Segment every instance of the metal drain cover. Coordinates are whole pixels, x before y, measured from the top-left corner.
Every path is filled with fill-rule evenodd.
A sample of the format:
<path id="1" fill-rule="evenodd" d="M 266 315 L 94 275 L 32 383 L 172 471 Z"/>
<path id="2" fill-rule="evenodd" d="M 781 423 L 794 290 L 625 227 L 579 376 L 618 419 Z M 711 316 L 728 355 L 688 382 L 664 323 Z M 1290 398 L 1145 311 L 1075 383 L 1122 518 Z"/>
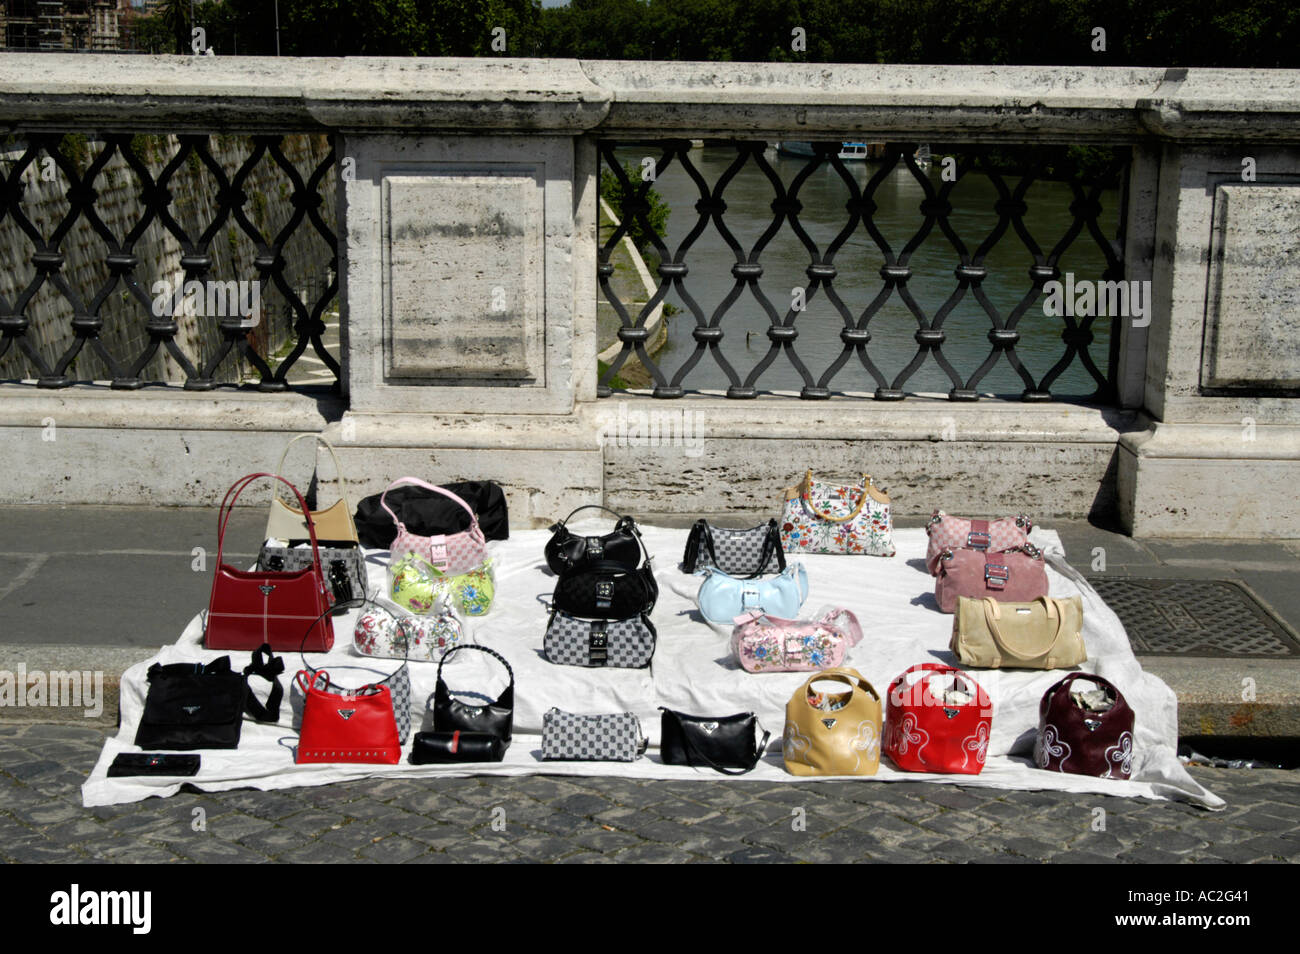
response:
<path id="1" fill-rule="evenodd" d="M 1105 577 L 1088 580 L 1123 623 L 1136 655 L 1235 657 L 1267 657 L 1300 656 L 1300 641 L 1237 582 L 1222 580 L 1196 580 Z"/>

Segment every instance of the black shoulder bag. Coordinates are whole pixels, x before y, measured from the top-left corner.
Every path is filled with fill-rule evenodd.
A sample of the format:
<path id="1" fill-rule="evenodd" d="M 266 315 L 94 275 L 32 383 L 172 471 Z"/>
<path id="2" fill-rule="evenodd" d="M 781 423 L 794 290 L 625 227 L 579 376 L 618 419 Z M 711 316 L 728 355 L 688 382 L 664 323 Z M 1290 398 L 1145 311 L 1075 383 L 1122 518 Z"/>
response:
<path id="1" fill-rule="evenodd" d="M 465 733 L 481 733 L 494 736 L 508 744 L 512 737 L 515 680 L 513 670 L 503 656 L 488 647 L 474 644 L 456 646 L 444 656 L 439 664 L 434 699 L 433 714 L 434 732 L 439 733 L 459 731 Z M 457 653 L 468 650 L 475 650 L 486 653 L 496 659 L 505 667 L 511 682 L 493 702 L 475 706 L 453 698 L 442 676 L 443 665 Z"/>
<path id="2" fill-rule="evenodd" d="M 660 749 L 663 763 L 676 765 L 707 766 L 724 775 L 742 775 L 754 770 L 764 753 L 771 734 L 763 730 L 761 741 L 755 742 L 759 727 L 756 715 L 751 712 L 722 717 L 693 716 L 660 707 L 662 712 Z"/>
<path id="3" fill-rule="evenodd" d="M 258 722 L 276 722 L 284 692 L 277 677 L 285 670 L 283 661 L 273 655 L 269 645 L 265 644 L 252 654 L 252 659 L 241 675 L 232 671 L 230 656 L 224 656 L 206 665 L 201 663 L 153 664 L 148 671 L 149 687 L 134 743 L 146 750 L 230 749 L 238 748 L 245 711 Z M 248 686 L 248 678 L 252 674 L 266 679 L 272 684 L 268 701 L 264 706 Z"/>
<path id="4" fill-rule="evenodd" d="M 565 518 L 550 527 L 552 535 L 545 546 L 545 556 L 548 567 L 558 575 L 589 567 L 597 563 L 606 562 L 620 564 L 630 570 L 638 568 L 644 548 L 634 518 L 621 515 L 600 505 L 587 505 L 575 509 Z M 597 509 L 614 515 L 617 519 L 614 530 L 602 536 L 579 537 L 570 532 L 565 524 L 576 514 L 585 509 Z"/>

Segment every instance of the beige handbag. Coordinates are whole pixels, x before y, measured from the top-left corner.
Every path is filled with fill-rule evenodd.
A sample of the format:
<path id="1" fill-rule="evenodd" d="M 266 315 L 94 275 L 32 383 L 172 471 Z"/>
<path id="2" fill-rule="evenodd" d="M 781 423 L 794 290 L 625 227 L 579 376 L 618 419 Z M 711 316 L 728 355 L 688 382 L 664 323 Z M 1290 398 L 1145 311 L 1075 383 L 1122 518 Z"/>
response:
<path id="1" fill-rule="evenodd" d="M 341 468 L 335 450 L 328 440 L 316 434 L 307 433 L 295 436 L 287 444 L 275 471 L 279 476 L 289 450 L 300 439 L 313 439 L 328 450 L 336 468 L 340 499 L 324 509 L 311 511 L 316 537 L 320 541 L 348 541 L 359 542 Z M 306 539 L 309 535 L 305 519 L 302 511 L 283 502 L 277 495 L 272 501 L 265 534 L 265 538 L 276 538 L 284 541 Z"/>
<path id="2" fill-rule="evenodd" d="M 803 776 L 874 775 L 879 767 L 882 720 L 881 702 L 877 692 L 854 668 L 839 667 L 812 674 L 787 703 L 783 753 L 786 768 L 791 774 Z M 816 692 L 812 685 L 825 681 L 841 682 L 849 687 L 849 692 Z"/>
<path id="3" fill-rule="evenodd" d="M 1052 669 L 1070 667 L 1086 661 L 1087 657 L 1082 635 L 1082 602 L 1080 596 L 1058 599 L 1044 596 L 1029 602 L 1001 602 L 992 598 L 977 599 L 958 597 L 950 647 L 962 665 L 980 668 L 1009 668 Z"/>

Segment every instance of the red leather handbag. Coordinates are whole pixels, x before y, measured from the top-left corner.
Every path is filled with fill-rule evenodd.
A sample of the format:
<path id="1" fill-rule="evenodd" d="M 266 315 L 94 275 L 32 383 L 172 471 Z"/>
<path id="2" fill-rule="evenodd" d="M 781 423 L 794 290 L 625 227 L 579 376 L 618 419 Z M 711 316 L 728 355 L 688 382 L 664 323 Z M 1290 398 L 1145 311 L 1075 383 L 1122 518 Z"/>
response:
<path id="1" fill-rule="evenodd" d="M 388 686 L 368 685 L 354 691 L 331 690 L 328 672 L 300 670 L 294 678 L 305 696 L 299 740 L 295 755 L 295 763 L 349 763 L 398 764 L 401 756 L 401 745 L 394 715 L 393 696 Z"/>
<path id="2" fill-rule="evenodd" d="M 1029 602 L 1048 595 L 1049 585 L 1044 561 L 1039 550 L 1030 543 L 1023 546 L 998 552 L 969 549 L 944 550 L 940 557 L 935 589 L 936 600 L 943 613 L 955 612 L 958 597 L 981 599 L 990 597 L 1002 602 Z"/>
<path id="3" fill-rule="evenodd" d="M 205 625 L 205 648 L 222 650 L 255 650 L 268 642 L 274 651 L 299 651 L 326 652 L 332 647 L 334 638 L 332 622 L 329 612 L 333 598 L 322 571 L 314 525 L 311 520 L 307 521 L 313 556 L 311 565 L 297 571 L 241 570 L 223 562 L 224 534 L 236 500 L 245 488 L 255 480 L 266 477 L 281 481 L 292 490 L 304 513 L 308 513 L 306 501 L 292 484 L 277 475 L 258 473 L 240 478 L 228 491 L 220 509 L 217 563 Z"/>
<path id="4" fill-rule="evenodd" d="M 884 751 L 897 766 L 905 771 L 956 774 L 979 774 L 984 766 L 991 732 L 992 702 L 984 689 L 962 670 L 938 663 L 922 663 L 905 670 L 891 684 L 888 690 Z M 937 676 L 952 676 L 952 690 L 963 693 L 968 699 L 955 698 L 951 690 L 935 696 L 930 683 Z M 922 671 L 921 677 L 909 683 L 907 676 Z"/>

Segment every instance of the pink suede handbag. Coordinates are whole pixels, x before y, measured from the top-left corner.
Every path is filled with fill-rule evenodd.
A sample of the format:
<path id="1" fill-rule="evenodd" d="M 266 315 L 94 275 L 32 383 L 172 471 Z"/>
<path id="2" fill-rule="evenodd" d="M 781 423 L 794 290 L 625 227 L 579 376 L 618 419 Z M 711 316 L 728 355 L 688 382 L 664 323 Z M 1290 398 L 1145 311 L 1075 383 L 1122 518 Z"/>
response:
<path id="1" fill-rule="evenodd" d="M 1025 545 L 1034 522 L 1024 515 L 988 520 L 960 518 L 936 509 L 926 527 L 928 538 L 926 565 L 932 576 L 938 575 L 940 557 L 944 550 L 956 550 L 964 548 L 989 551 L 1004 551 Z"/>
<path id="2" fill-rule="evenodd" d="M 381 495 L 380 504 L 392 518 L 397 532 L 390 549 L 391 561 L 394 566 L 408 553 L 415 553 L 444 574 L 455 575 L 465 573 L 481 565 L 487 557 L 486 543 L 476 513 L 462 498 L 443 488 L 431 485 L 413 477 L 402 477 L 392 482 Z M 471 516 L 470 528 L 457 534 L 424 536 L 411 533 L 386 503 L 386 492 L 402 484 L 412 484 L 443 495 L 461 506 Z"/>
<path id="3" fill-rule="evenodd" d="M 817 671 L 842 665 L 848 649 L 861 641 L 862 633 L 858 620 L 851 611 L 838 607 L 824 612 L 820 618 L 813 620 L 794 620 L 775 617 L 757 610 L 736 617 L 731 642 L 732 653 L 747 672 L 800 672 Z"/>
<path id="4" fill-rule="evenodd" d="M 935 595 L 942 613 L 954 613 L 958 597 L 981 599 L 989 597 L 1004 602 L 1029 602 L 1048 595 L 1048 581 L 1044 561 L 1039 550 L 1030 543 L 1022 546 L 999 552 L 968 549 L 944 550 L 940 556 Z"/>

